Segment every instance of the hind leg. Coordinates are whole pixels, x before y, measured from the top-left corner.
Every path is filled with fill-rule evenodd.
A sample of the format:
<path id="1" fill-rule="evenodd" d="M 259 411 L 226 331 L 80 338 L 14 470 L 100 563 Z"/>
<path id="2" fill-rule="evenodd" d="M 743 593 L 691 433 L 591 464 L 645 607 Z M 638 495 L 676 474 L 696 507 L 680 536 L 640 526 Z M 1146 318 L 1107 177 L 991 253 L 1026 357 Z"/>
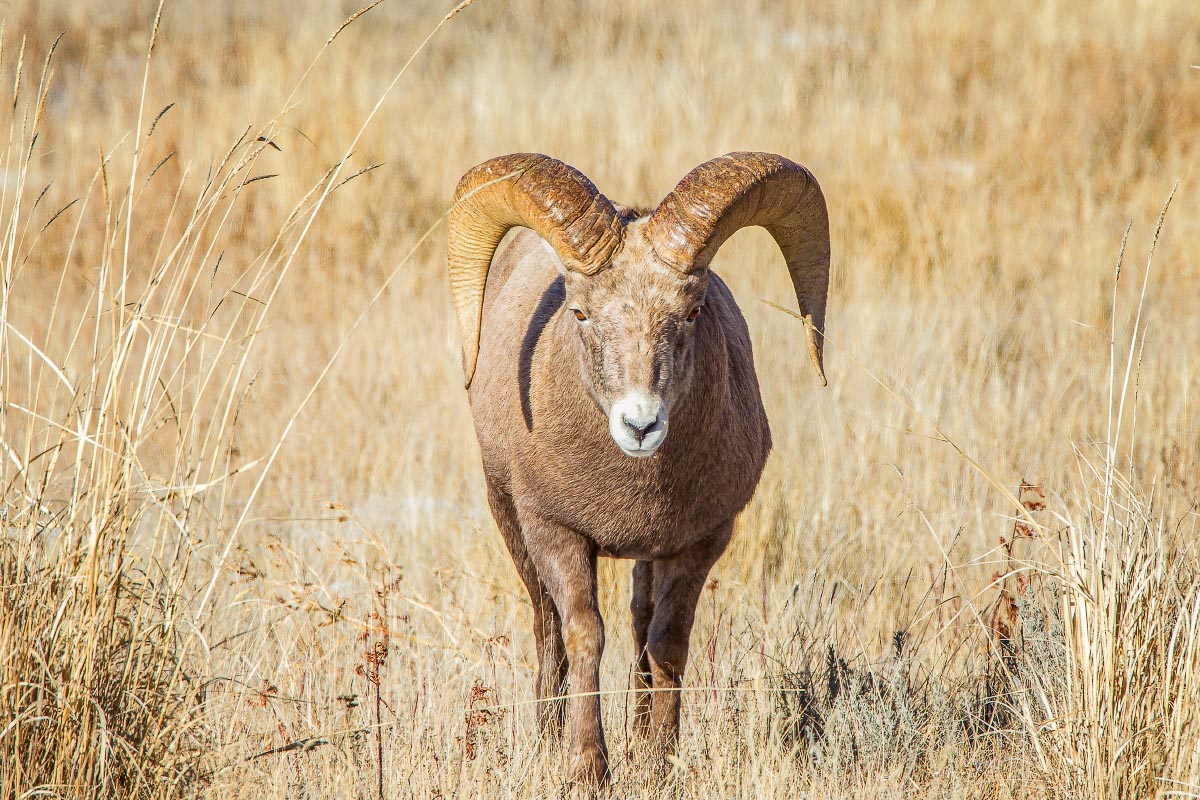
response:
<path id="1" fill-rule="evenodd" d="M 636 660 L 633 680 L 636 693 L 635 708 L 633 718 L 633 733 L 636 738 L 645 739 L 649 737 L 652 696 L 652 672 L 647 646 L 650 628 L 654 612 L 653 581 L 653 561 L 638 560 L 633 567 L 631 582 L 631 611 Z"/>
<path id="2" fill-rule="evenodd" d="M 533 611 L 533 629 L 537 651 L 538 667 L 534 685 L 539 730 L 544 734 L 558 735 L 563 728 L 566 712 L 566 702 L 560 699 L 564 692 L 568 668 L 559 615 L 529 556 L 511 497 L 489 482 L 488 499 L 491 511 L 518 572 L 528 591 Z"/>

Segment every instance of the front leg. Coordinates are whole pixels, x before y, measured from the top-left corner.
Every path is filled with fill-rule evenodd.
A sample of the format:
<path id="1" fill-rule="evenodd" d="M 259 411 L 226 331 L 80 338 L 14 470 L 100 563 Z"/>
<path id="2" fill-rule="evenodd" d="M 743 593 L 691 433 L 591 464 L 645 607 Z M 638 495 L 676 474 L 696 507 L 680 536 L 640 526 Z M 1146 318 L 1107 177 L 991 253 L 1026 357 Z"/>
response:
<path id="1" fill-rule="evenodd" d="M 678 739 L 682 681 L 688 658 L 689 642 L 697 604 L 711 567 L 724 551 L 732 534 L 732 521 L 719 527 L 708 539 L 692 546 L 674 558 L 655 561 L 653 571 L 653 613 L 646 645 L 650 663 L 653 689 L 649 723 L 653 737 L 665 754 L 674 753 Z"/>
<path id="2" fill-rule="evenodd" d="M 561 617 L 567 659 L 570 690 L 568 721 L 570 733 L 570 780 L 593 786 L 607 784 L 609 777 L 607 750 L 600 718 L 599 671 L 604 642 L 603 622 L 598 608 L 596 570 L 596 545 L 571 529 L 533 514 L 521 514 L 518 508 L 529 554 Z"/>

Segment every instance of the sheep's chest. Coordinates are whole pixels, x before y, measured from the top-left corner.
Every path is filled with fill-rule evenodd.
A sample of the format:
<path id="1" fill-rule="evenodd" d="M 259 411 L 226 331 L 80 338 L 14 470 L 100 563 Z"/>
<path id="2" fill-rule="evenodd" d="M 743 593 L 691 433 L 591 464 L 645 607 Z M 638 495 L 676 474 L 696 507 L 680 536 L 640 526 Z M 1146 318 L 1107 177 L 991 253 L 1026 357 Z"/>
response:
<path id="1" fill-rule="evenodd" d="M 670 437 L 653 457 L 642 459 L 626 457 L 602 431 L 593 439 L 577 432 L 570 446 L 535 462 L 541 465 L 537 471 L 512 476 L 521 487 L 515 491 L 529 513 L 535 513 L 572 528 L 592 539 L 606 556 L 625 558 L 664 558 L 683 550 L 735 516 L 750 501 L 766 458 L 769 440 L 731 443 L 720 435 L 704 441 L 684 436 Z"/>

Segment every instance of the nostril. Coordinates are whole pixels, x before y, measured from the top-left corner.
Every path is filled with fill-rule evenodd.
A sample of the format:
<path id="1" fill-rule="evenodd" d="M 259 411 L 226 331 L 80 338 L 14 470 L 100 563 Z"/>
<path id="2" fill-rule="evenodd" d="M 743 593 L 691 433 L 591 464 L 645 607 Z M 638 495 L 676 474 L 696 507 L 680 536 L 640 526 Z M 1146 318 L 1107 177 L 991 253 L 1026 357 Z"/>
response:
<path id="1" fill-rule="evenodd" d="M 654 425 L 656 418 L 652 418 L 648 420 L 636 420 L 622 415 L 622 421 L 625 427 L 631 431 L 640 441 L 646 434 L 650 428 Z"/>
<path id="2" fill-rule="evenodd" d="M 640 444 L 647 436 L 660 430 L 663 426 L 662 421 L 658 415 L 647 419 L 635 418 L 632 419 L 622 415 L 622 422 L 624 426 L 637 440 Z"/>

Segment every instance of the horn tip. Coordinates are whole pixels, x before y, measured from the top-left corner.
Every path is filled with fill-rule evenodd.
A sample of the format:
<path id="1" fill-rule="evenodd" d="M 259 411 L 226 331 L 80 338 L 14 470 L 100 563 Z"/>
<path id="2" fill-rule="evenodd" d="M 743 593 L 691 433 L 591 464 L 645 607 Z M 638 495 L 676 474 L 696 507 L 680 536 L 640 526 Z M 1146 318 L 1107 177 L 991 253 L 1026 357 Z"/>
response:
<path id="1" fill-rule="evenodd" d="M 474 357 L 468 357 L 466 349 L 463 354 L 464 384 L 464 389 L 470 389 L 476 371 L 478 357 L 477 352 Z"/>

